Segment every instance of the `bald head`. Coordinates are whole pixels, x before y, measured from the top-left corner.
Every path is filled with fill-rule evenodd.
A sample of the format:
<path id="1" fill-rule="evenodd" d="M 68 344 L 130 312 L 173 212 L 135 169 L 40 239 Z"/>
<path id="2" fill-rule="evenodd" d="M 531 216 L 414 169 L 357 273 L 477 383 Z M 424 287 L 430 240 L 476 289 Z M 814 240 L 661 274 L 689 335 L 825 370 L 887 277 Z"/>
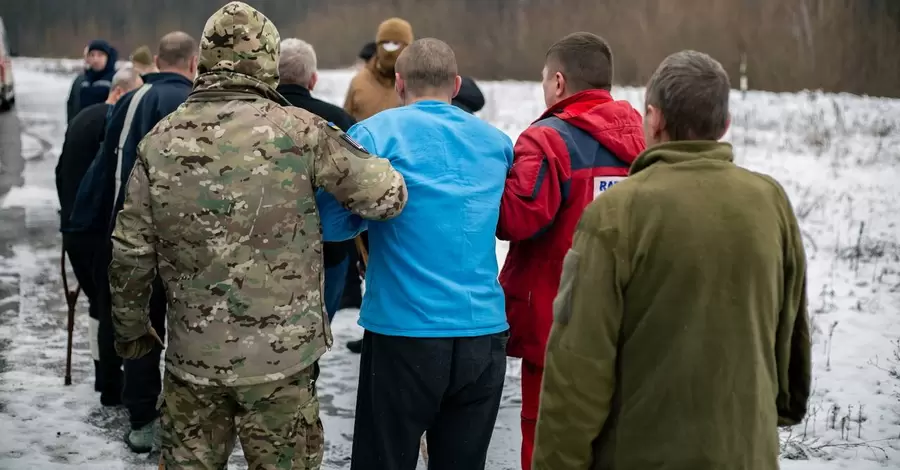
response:
<path id="1" fill-rule="evenodd" d="M 191 65 L 196 63 L 196 59 L 198 52 L 198 46 L 196 40 L 186 33 L 179 31 L 166 34 L 162 37 L 159 43 L 156 57 L 157 65 L 160 70 L 170 70 L 185 71 L 191 68 Z"/>
<path id="2" fill-rule="evenodd" d="M 424 38 L 414 41 L 405 48 L 398 58 L 395 68 L 398 80 L 398 90 L 405 101 L 409 100 L 404 94 L 414 98 L 445 98 L 448 102 L 453 98 L 458 90 L 459 84 L 458 70 L 454 52 L 445 42 L 432 38 Z"/>

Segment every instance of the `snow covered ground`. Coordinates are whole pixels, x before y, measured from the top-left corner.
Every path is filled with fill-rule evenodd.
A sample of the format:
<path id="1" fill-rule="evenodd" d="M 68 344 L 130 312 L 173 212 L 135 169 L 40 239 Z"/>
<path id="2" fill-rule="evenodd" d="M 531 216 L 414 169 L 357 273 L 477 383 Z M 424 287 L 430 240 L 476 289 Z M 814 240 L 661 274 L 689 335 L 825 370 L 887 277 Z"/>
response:
<path id="1" fill-rule="evenodd" d="M 806 237 L 810 271 L 808 280 L 815 348 L 815 392 L 806 422 L 782 434 L 784 457 L 782 467 L 788 470 L 900 468 L 900 327 L 900 226 L 900 101 L 818 93 L 782 94 L 751 92 L 744 97 L 737 92 L 732 97 L 733 129 L 725 138 L 735 144 L 740 165 L 775 176 L 788 190 Z M 76 325 L 72 387 L 62 386 L 65 351 L 65 308 L 59 273 L 59 242 L 53 173 L 65 126 L 64 103 L 76 61 L 17 59 L 14 65 L 23 157 L 26 161 L 23 187 L 0 192 L 0 436 L 0 469 L 155 469 L 152 459 L 128 453 L 121 441 L 127 422 L 123 410 L 101 408 L 92 387 L 92 366 L 88 349 L 86 307 L 81 304 Z M 348 468 L 358 361 L 342 344 L 360 334 L 354 311 L 341 311 L 335 320 L 336 347 L 323 358 L 320 394 L 327 437 L 326 469 Z M 515 138 L 543 109 L 539 85 L 527 82 L 483 82 L 487 105 L 479 115 Z M 519 440 L 517 364 L 511 362 L 503 404 L 493 440 L 488 469 L 517 469 Z M 314 94 L 340 105 L 353 72 L 347 70 L 323 72 Z M 642 109 L 643 89 L 618 88 L 613 93 Z M 229 468 L 245 468 L 238 454 Z M 501 243 L 496 251 L 501 262 L 507 248 Z"/>

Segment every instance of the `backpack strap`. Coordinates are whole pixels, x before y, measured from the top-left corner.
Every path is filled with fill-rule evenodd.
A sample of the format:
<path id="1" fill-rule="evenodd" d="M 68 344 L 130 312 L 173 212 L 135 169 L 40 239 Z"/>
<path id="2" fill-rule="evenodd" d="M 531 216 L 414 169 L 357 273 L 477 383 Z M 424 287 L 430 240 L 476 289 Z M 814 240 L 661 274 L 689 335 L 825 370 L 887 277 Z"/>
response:
<path id="1" fill-rule="evenodd" d="M 120 134 L 116 151 L 117 157 L 116 169 L 114 174 L 115 186 L 115 192 L 113 198 L 113 212 L 112 217 L 115 221 L 116 212 L 115 214 L 116 203 L 122 183 L 120 175 L 122 169 L 124 148 L 130 133 L 130 129 L 139 104 L 145 94 L 152 86 L 152 84 L 145 84 L 137 91 L 130 101 L 122 130 Z"/>

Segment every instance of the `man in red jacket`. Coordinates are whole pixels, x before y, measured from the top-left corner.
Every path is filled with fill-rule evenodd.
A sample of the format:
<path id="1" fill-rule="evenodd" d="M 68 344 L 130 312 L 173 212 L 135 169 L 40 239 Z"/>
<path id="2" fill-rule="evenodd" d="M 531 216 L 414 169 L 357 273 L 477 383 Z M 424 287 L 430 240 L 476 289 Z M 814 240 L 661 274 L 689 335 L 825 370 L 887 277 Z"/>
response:
<path id="1" fill-rule="evenodd" d="M 522 463 L 524 469 L 530 470 L 546 345 L 552 322 L 552 304 L 558 290 L 564 256 L 571 245 L 577 223 L 585 207 L 608 188 L 627 176 L 630 165 L 645 148 L 641 114 L 625 101 L 614 101 L 610 93 L 612 78 L 612 55 L 609 45 L 600 37 L 590 33 L 581 32 L 568 35 L 549 48 L 546 55 L 542 86 L 548 110 L 521 134 L 515 146 L 515 160 L 507 179 L 501 205 L 498 238 L 512 242 L 500 278 L 506 296 L 506 306 L 511 335 L 508 345 L 508 355 L 522 358 Z"/>

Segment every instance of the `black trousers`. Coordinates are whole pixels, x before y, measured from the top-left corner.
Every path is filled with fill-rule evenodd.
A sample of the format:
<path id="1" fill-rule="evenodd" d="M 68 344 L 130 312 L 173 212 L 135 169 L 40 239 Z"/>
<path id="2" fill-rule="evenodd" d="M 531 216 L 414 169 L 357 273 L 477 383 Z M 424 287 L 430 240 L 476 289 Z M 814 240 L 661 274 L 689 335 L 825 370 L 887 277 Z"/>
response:
<path id="1" fill-rule="evenodd" d="M 138 429 L 148 424 L 158 417 L 157 401 L 162 389 L 162 377 L 160 371 L 160 361 L 163 348 L 157 345 L 152 352 L 137 360 L 123 360 L 117 356 L 113 347 L 111 353 L 124 368 L 124 383 L 122 389 L 122 401 L 128 411 L 132 429 Z M 108 267 L 111 260 L 111 246 L 107 243 L 106 248 L 98 258 L 103 260 L 97 263 L 95 274 L 98 284 L 104 286 L 99 290 L 103 299 L 99 330 L 100 342 L 107 341 L 114 346 L 114 331 L 111 314 L 111 299 L 109 286 Z M 161 338 L 165 338 L 165 327 L 167 303 L 164 287 L 161 278 L 157 277 L 154 281 L 149 307 L 150 322 Z M 110 352 L 105 354 L 101 346 L 101 364 L 105 360 L 112 362 L 107 356 Z"/>
<path id="2" fill-rule="evenodd" d="M 99 305 L 97 301 L 98 291 L 94 276 L 94 259 L 98 250 L 103 247 L 103 238 L 99 235 L 80 233 L 63 233 L 63 245 L 75 276 L 89 302 L 89 314 L 91 318 L 99 319 Z"/>
<path id="3" fill-rule="evenodd" d="M 467 338 L 414 338 L 385 336 L 366 331 L 363 341 L 353 443 L 351 470 L 415 470 L 418 461 L 421 435 L 426 432 L 430 470 L 483 470 L 499 407 L 505 378 L 507 333 Z"/>
<path id="4" fill-rule="evenodd" d="M 360 274 L 357 268 L 357 262 L 361 260 L 356 247 L 355 242 L 347 244 L 347 255 L 349 259 L 346 281 L 344 288 L 341 304 L 341 308 L 358 308 L 361 306 L 362 298 Z M 360 234 L 365 246 L 368 250 L 368 231 Z"/>

